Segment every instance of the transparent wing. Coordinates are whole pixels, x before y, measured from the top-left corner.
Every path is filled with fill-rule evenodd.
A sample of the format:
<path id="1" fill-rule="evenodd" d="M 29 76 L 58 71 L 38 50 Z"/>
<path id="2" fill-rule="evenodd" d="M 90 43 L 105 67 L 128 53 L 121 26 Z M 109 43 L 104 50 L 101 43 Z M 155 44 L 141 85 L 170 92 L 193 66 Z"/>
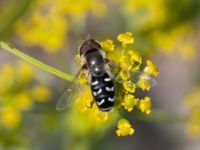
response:
<path id="1" fill-rule="evenodd" d="M 56 110 L 63 110 L 72 105 L 74 99 L 76 99 L 76 97 L 77 97 L 79 93 L 81 93 L 82 90 L 85 86 L 85 84 L 81 84 L 78 82 L 78 78 L 80 75 L 83 69 L 81 68 L 74 78 L 74 79 L 68 87 L 67 85 L 67 89 L 66 87 L 64 91 L 63 91 L 58 99 L 57 103 L 56 104 Z"/>
<path id="2" fill-rule="evenodd" d="M 136 84 L 136 86 L 140 88 L 139 83 L 139 81 L 143 80 L 142 81 L 143 83 L 147 83 L 152 87 L 153 87 L 157 86 L 157 82 L 154 76 L 151 75 L 147 73 L 140 71 L 127 71 L 127 74 L 130 74 L 130 80 Z M 119 76 L 121 75 L 117 74 L 115 76 L 115 80 L 118 82 L 122 83 L 125 81 Z"/>
<path id="3" fill-rule="evenodd" d="M 56 110 L 63 110 L 70 106 L 71 106 L 71 105 L 73 101 L 71 100 L 75 99 L 76 90 L 79 89 L 79 85 L 75 83 L 71 83 L 73 84 L 71 85 L 63 91 L 63 92 L 59 98 L 56 105 Z"/>
<path id="4" fill-rule="evenodd" d="M 157 86 L 157 82 L 154 76 L 151 75 L 145 72 L 139 71 L 133 71 L 125 70 L 125 71 L 123 70 L 123 72 L 125 76 L 128 75 L 131 81 L 135 83 L 138 88 L 142 88 L 139 85 L 139 81 L 143 80 L 142 81 L 143 83 L 147 83 L 152 87 L 153 87 Z M 118 64 L 113 61 L 109 61 L 109 66 L 111 70 L 111 72 L 118 72 L 114 74 L 113 77 L 117 82 L 121 83 L 125 82 L 124 81 L 120 75 L 119 76 L 119 72 L 122 70 L 119 65 L 120 64 Z"/>
<path id="5" fill-rule="evenodd" d="M 138 82 L 139 84 L 139 80 L 143 80 L 143 82 L 148 82 L 149 83 L 151 87 L 153 87 L 157 86 L 157 82 L 154 76 L 151 75 L 147 73 L 140 71 L 132 71 L 131 74 L 131 81 L 133 81 L 139 88 Z"/>

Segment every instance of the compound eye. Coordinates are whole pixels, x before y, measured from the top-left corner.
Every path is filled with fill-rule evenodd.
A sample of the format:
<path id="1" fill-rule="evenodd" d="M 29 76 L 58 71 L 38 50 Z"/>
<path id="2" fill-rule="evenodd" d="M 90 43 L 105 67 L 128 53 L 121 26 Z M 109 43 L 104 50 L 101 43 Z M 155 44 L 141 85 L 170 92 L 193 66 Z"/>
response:
<path id="1" fill-rule="evenodd" d="M 90 48 L 90 46 L 88 45 L 83 45 L 81 46 L 79 51 L 80 55 L 81 56 L 87 52 Z"/>

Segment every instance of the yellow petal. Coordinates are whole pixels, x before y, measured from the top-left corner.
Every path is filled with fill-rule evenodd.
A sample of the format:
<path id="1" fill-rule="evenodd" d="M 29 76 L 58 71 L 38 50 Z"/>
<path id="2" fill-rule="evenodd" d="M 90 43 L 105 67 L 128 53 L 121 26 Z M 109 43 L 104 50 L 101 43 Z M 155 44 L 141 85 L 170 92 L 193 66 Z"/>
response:
<path id="1" fill-rule="evenodd" d="M 133 135 L 134 131 L 135 132 L 133 128 L 132 129 L 131 125 L 128 120 L 124 119 L 120 119 L 118 122 L 118 130 L 117 128 L 116 133 L 118 136 L 122 136 Z"/>
<path id="2" fill-rule="evenodd" d="M 145 78 L 142 77 L 141 79 L 140 77 L 137 83 L 137 84 L 142 90 L 146 90 L 149 91 L 151 87 L 151 85 L 150 81 Z"/>
<path id="3" fill-rule="evenodd" d="M 91 105 L 93 98 L 91 94 L 91 92 L 89 88 L 85 88 L 82 92 L 81 94 L 79 93 L 77 94 L 80 94 L 77 98 L 76 100 L 76 104 L 79 110 L 79 111 L 83 112 L 91 108 Z"/>
<path id="4" fill-rule="evenodd" d="M 132 81 L 128 80 L 128 81 L 123 82 L 123 86 L 126 91 L 132 93 L 134 93 L 136 88 L 136 86 Z"/>
<path id="5" fill-rule="evenodd" d="M 159 72 L 157 66 L 156 65 L 151 62 L 153 61 L 147 60 L 146 64 L 148 65 L 144 68 L 144 72 L 148 73 L 155 76 L 158 76 Z"/>
<path id="6" fill-rule="evenodd" d="M 119 42 L 120 41 L 123 45 L 124 46 L 129 44 L 133 44 L 134 43 L 134 39 L 132 33 L 131 32 L 127 32 L 125 33 L 119 34 L 117 38 Z"/>
<path id="7" fill-rule="evenodd" d="M 124 81 L 125 81 L 129 80 L 131 76 L 130 72 L 122 70 L 121 70 L 119 74 L 120 78 Z"/>
<path id="8" fill-rule="evenodd" d="M 124 100 L 122 104 L 127 111 L 129 112 L 133 110 L 134 106 L 136 106 L 138 101 L 138 99 L 134 98 L 135 97 L 131 94 L 127 94 L 126 96 L 125 94 Z"/>
<path id="9" fill-rule="evenodd" d="M 138 107 L 140 110 L 148 115 L 151 113 L 151 101 L 150 97 L 145 97 L 145 98 L 139 101 L 138 102 Z"/>
<path id="10" fill-rule="evenodd" d="M 115 45 L 114 45 L 112 40 L 108 39 L 104 41 L 103 41 L 100 43 L 102 47 L 103 50 L 107 52 L 115 51 L 114 50 Z"/>

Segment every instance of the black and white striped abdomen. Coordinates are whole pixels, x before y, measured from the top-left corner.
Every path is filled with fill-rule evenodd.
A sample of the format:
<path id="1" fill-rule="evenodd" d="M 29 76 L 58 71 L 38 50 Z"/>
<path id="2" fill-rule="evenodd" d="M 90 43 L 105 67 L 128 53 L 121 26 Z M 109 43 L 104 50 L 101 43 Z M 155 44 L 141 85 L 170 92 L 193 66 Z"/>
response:
<path id="1" fill-rule="evenodd" d="M 96 76 L 92 75 L 91 78 L 91 90 L 94 97 L 96 103 L 100 110 L 106 112 L 104 111 L 109 111 L 113 108 L 114 104 L 115 92 L 114 87 L 114 83 L 110 77 L 107 73 L 104 73 L 104 74 L 100 76 Z"/>

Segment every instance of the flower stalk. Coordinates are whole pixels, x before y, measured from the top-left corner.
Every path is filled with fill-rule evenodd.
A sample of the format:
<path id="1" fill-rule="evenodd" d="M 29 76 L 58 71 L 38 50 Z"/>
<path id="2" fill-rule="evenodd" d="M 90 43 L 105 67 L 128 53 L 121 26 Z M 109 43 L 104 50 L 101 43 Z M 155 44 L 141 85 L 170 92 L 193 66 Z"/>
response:
<path id="1" fill-rule="evenodd" d="M 70 75 L 61 71 L 50 66 L 30 56 L 26 54 L 15 48 L 11 48 L 8 44 L 4 42 L 0 42 L 0 47 L 9 52 L 15 55 L 32 64 L 40 68 L 57 76 L 61 78 L 69 81 L 73 81 L 73 76 Z"/>

